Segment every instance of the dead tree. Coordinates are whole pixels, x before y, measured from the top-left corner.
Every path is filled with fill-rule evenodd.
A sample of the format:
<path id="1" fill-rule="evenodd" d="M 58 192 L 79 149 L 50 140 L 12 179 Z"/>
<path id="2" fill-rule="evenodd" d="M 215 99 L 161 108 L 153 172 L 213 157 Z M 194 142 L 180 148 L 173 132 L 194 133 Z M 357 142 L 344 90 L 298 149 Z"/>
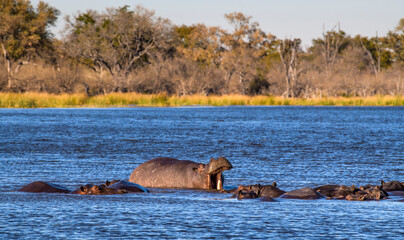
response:
<path id="1" fill-rule="evenodd" d="M 371 52 L 365 45 L 361 37 L 360 39 L 361 45 L 363 49 L 368 57 L 369 58 L 373 73 L 377 76 L 380 72 L 381 68 L 381 50 L 379 38 L 377 32 L 373 43 L 375 46 L 375 55 L 377 56 L 373 56 Z"/>
<path id="2" fill-rule="evenodd" d="M 277 49 L 284 69 L 286 84 L 286 90 L 283 95 L 285 97 L 295 97 L 294 93 L 298 75 L 299 71 L 298 70 L 298 55 L 300 48 L 301 40 L 299 39 L 289 40 L 291 39 L 287 39 L 280 41 Z"/>
<path id="3" fill-rule="evenodd" d="M 322 56 L 324 60 L 324 66 L 327 80 L 329 78 L 330 74 L 331 71 L 336 61 L 337 57 L 338 54 L 343 44 L 345 36 L 345 33 L 340 30 L 339 24 L 338 24 L 330 31 L 326 33 L 325 33 L 323 29 L 323 47 Z M 338 31 L 333 30 L 338 26 Z"/>

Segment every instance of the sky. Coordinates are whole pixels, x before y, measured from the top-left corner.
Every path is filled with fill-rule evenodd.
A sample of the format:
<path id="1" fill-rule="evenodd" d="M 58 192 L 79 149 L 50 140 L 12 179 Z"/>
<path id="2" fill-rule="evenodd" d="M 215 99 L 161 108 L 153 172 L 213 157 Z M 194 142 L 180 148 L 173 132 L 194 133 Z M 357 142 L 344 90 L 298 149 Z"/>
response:
<path id="1" fill-rule="evenodd" d="M 57 8 L 61 13 L 56 27 L 51 29 L 58 38 L 65 25 L 64 15 L 73 15 L 89 9 L 102 11 L 109 7 L 120 7 L 126 5 L 132 6 L 141 5 L 146 8 L 155 11 L 156 16 L 170 19 L 176 25 L 190 25 L 200 23 L 210 26 L 219 26 L 227 30 L 231 30 L 223 15 L 234 12 L 240 12 L 253 17 L 252 20 L 258 22 L 264 32 L 273 34 L 278 38 L 301 38 L 305 47 L 310 46 L 313 39 L 321 37 L 323 30 L 330 30 L 338 24 L 343 31 L 352 36 L 359 34 L 363 36 L 382 36 L 396 27 L 400 19 L 404 17 L 404 0 L 197 0 L 70 0 L 44 0 L 50 5 Z M 30 0 L 35 7 L 39 0 Z"/>

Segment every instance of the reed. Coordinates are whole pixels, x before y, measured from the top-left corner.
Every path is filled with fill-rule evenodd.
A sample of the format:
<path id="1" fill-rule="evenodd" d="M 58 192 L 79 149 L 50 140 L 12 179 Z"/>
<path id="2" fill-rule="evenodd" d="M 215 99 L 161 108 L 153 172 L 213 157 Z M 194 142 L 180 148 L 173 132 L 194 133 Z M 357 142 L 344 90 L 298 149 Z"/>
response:
<path id="1" fill-rule="evenodd" d="M 82 94 L 62 94 L 58 95 L 43 93 L 25 93 L 21 94 L 13 93 L 0 93 L 0 108 L 58 108 L 81 107 L 126 107 L 139 106 L 162 107 L 168 107 L 194 105 L 207 106 L 253 105 L 262 105 L 266 106 L 271 105 L 319 106 L 404 106 L 404 96 L 374 96 L 365 98 L 355 97 L 338 97 L 316 98 L 304 99 L 306 98 L 285 98 L 277 96 L 256 96 L 234 95 L 212 96 L 191 95 L 187 96 L 170 96 L 166 94 L 153 94 L 149 95 L 145 94 L 129 93 L 112 93 L 107 95 L 89 96 Z"/>

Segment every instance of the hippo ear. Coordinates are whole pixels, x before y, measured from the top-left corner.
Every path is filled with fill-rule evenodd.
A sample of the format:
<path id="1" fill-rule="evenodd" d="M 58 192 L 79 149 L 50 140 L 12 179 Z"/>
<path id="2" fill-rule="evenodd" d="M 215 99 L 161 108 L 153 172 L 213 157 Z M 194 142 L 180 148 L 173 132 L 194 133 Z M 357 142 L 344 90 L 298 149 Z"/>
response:
<path id="1" fill-rule="evenodd" d="M 352 191 L 355 191 L 355 187 L 356 188 L 354 184 L 350 187 L 351 192 Z"/>
<path id="2" fill-rule="evenodd" d="M 275 182 L 273 182 L 272 185 L 273 187 L 277 187 L 277 183 Z"/>
<path id="3" fill-rule="evenodd" d="M 198 168 L 194 167 L 196 168 L 193 168 L 193 171 L 196 172 L 203 172 L 205 169 L 205 165 L 203 164 L 199 164 Z"/>
<path id="4" fill-rule="evenodd" d="M 86 188 L 83 186 L 81 186 L 80 189 L 82 192 L 87 192 L 87 188 Z"/>
<path id="5" fill-rule="evenodd" d="M 106 185 L 107 186 L 111 185 L 111 181 L 110 183 L 109 180 L 106 180 L 105 186 Z"/>

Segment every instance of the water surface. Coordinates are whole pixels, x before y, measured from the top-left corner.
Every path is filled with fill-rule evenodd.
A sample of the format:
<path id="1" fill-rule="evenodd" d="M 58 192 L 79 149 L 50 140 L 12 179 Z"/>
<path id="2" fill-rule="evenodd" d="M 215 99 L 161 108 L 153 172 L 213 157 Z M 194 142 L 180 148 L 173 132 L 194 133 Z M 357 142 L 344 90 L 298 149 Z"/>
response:
<path id="1" fill-rule="evenodd" d="M 211 157 L 226 156 L 235 167 L 225 173 L 226 179 L 225 186 L 232 187 L 241 184 L 269 184 L 276 181 L 281 189 L 288 191 L 303 187 L 313 187 L 326 184 L 342 184 L 349 185 L 377 184 L 382 179 L 404 181 L 404 107 L 183 107 L 179 108 L 52 109 L 0 109 L 0 225 L 0 239 L 19 238 L 104 239 L 119 238 L 180 238 L 184 239 L 229 238 L 239 239 L 302 238 L 370 239 L 374 238 L 393 239 L 404 236 L 403 219 L 404 203 L 395 198 L 383 201 L 359 202 L 320 200 L 313 201 L 295 200 L 280 200 L 276 202 L 262 202 L 255 200 L 237 201 L 226 194 L 189 190 L 177 190 L 159 191 L 148 194 L 138 194 L 107 196 L 80 196 L 61 194 L 32 194 L 14 191 L 31 182 L 39 180 L 55 183 L 74 189 L 85 183 L 101 183 L 108 179 L 127 179 L 135 167 L 152 158 L 165 156 L 207 163 Z"/>

